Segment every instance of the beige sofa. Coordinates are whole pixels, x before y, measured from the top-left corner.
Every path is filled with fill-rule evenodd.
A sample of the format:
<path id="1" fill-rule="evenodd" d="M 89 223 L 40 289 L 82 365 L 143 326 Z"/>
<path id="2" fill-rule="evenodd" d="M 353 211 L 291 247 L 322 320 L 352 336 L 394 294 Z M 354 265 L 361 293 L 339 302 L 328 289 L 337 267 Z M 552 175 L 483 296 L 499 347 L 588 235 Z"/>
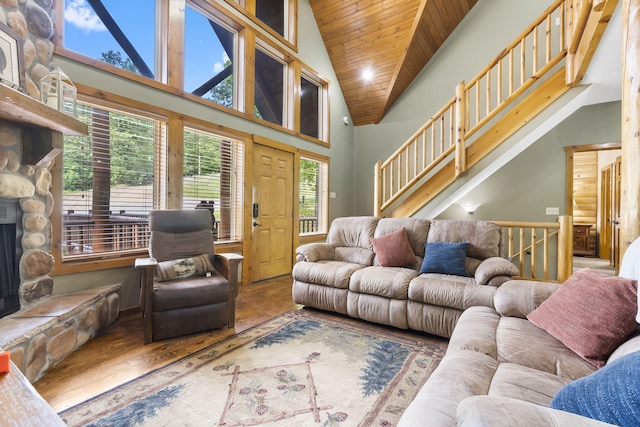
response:
<path id="1" fill-rule="evenodd" d="M 405 329 L 409 328 L 445 337 L 450 336 L 457 321 L 465 309 L 474 306 L 493 307 L 493 300 L 497 287 L 518 273 L 518 269 L 509 261 L 500 257 L 500 228 L 495 224 L 485 221 L 433 220 L 415 218 L 381 218 L 365 216 L 337 218 L 332 223 L 325 243 L 306 244 L 297 248 L 297 261 L 293 269 L 293 298 L 296 303 L 316 308 L 345 314 L 352 317 Z M 467 277 L 441 273 L 420 273 L 425 257 L 425 245 L 435 243 L 456 243 L 467 242 L 466 254 L 462 261 Z M 385 266 L 379 249 L 385 236 L 397 235 L 404 227 L 409 244 L 391 248 L 391 252 L 397 252 L 410 245 L 411 262 L 403 266 Z"/>
<path id="2" fill-rule="evenodd" d="M 533 281 L 515 280 L 505 283 L 498 288 L 494 300 L 495 309 L 488 307 L 471 307 L 461 316 L 451 337 L 446 355 L 402 416 L 398 426 L 557 426 L 594 426 L 609 425 L 591 418 L 611 421 L 612 411 L 618 411 L 615 425 L 640 425 L 640 339 L 637 322 L 640 316 L 637 312 L 637 281 L 627 282 L 626 312 L 617 306 L 607 307 L 609 298 L 600 298 L 593 304 L 588 300 L 584 313 L 607 329 L 614 320 L 608 314 L 598 321 L 599 305 L 612 312 L 619 312 L 623 323 L 629 335 L 620 332 L 622 345 L 614 344 L 612 353 L 602 352 L 602 363 L 607 363 L 600 369 L 573 351 L 570 336 L 578 329 L 564 319 L 542 329 L 527 319 L 533 311 L 565 285 L 564 294 L 576 300 L 567 287 L 579 284 L 590 291 L 594 282 L 587 282 L 584 277 L 596 276 L 596 272 L 578 272 L 562 285 Z M 621 270 L 621 277 L 631 279 L 640 278 L 640 239 L 628 249 Z M 569 406 L 556 405 L 557 395 L 571 397 Z M 556 306 L 571 315 L 573 308 L 556 299 Z M 589 336 L 602 334 L 597 327 L 585 326 Z M 587 409 L 575 410 L 576 401 L 582 400 Z M 634 368 L 621 371 L 623 363 L 633 363 Z M 597 278 L 605 290 L 609 279 Z M 631 421 L 619 422 L 626 415 Z M 553 399 L 555 407 L 563 410 L 549 408 Z M 577 339 L 576 345 L 581 346 L 582 339 Z M 583 320 L 575 320 L 579 327 Z M 557 339 L 558 333 L 565 334 Z"/>

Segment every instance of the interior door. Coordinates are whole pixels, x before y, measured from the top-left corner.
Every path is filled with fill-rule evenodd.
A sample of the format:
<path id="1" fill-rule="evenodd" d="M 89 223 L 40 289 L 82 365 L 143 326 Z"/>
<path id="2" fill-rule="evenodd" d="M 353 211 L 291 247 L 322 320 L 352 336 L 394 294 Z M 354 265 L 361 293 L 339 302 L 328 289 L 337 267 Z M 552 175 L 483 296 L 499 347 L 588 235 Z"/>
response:
<path id="1" fill-rule="evenodd" d="M 613 234 L 613 222 L 612 213 L 613 197 L 612 193 L 613 183 L 613 163 L 601 169 L 600 192 L 600 222 L 599 226 L 600 232 L 599 237 L 599 258 L 609 260 L 613 266 L 612 258 Z"/>
<path id="2" fill-rule="evenodd" d="M 613 219 L 613 264 L 617 272 L 619 268 L 620 258 L 620 236 L 621 192 L 621 156 L 618 156 L 614 163 L 614 177 L 612 217 Z"/>
<path id="3" fill-rule="evenodd" d="M 292 153 L 261 145 L 255 143 L 253 151 L 252 217 L 252 238 L 253 262 L 251 266 L 253 282 L 291 273 L 292 266 L 293 236 L 293 169 L 294 157 Z"/>

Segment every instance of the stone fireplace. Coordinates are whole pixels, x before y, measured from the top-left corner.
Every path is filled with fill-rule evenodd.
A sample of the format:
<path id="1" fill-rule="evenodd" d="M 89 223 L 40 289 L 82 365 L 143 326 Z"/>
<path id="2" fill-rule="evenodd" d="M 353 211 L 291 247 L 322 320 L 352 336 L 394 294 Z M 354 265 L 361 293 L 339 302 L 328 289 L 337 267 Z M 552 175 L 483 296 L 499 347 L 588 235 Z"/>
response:
<path id="1" fill-rule="evenodd" d="M 0 349 L 11 351 L 11 360 L 30 381 L 35 381 L 92 337 L 102 334 L 117 318 L 119 313 L 119 284 L 97 287 L 87 284 L 88 290 L 56 295 L 53 291 L 54 281 L 52 275 L 56 260 L 51 253 L 53 226 L 51 216 L 55 208 L 51 170 L 62 150 L 63 133 L 86 134 L 86 126 L 75 119 L 13 89 L 0 85 L 0 255 L 5 260 L 0 262 L 3 272 L 0 276 L 2 289 L 9 283 L 17 285 L 17 295 L 6 297 L 4 303 L 19 301 L 19 307 L 12 307 L 0 321 Z M 4 272 L 4 265 L 15 272 L 13 276 Z"/>
<path id="2" fill-rule="evenodd" d="M 17 265 L 18 294 L 20 305 L 25 307 L 52 293 L 53 281 L 49 276 L 53 268 L 55 258 L 50 254 L 51 240 L 51 224 L 49 219 L 53 208 L 53 197 L 50 191 L 51 177 L 49 169 L 53 164 L 53 159 L 42 165 L 32 165 L 22 164 L 22 128 L 5 123 L 0 123 L 0 198 L 5 216 L 4 224 L 0 225 L 9 234 L 11 228 L 15 229 L 13 237 L 16 241 L 13 253 L 5 253 L 10 250 L 6 242 L 0 250 L 0 254 L 3 258 L 2 264 L 11 267 L 11 259 L 15 258 Z M 2 283 L 3 288 L 9 284 Z M 4 239 L 9 241 L 11 236 Z"/>
<path id="3" fill-rule="evenodd" d="M 6 264 L 0 262 L 0 288 L 17 286 L 17 294 L 9 295 L 0 301 L 0 306 L 14 305 L 8 309 L 0 309 L 0 349 L 11 351 L 11 360 L 32 383 L 91 338 L 101 334 L 117 319 L 119 312 L 119 284 L 96 287 L 90 283 L 82 285 L 86 290 L 64 294 L 53 293 L 54 280 L 51 276 L 55 265 L 55 259 L 51 252 L 52 244 L 52 229 L 60 224 L 52 224 L 51 217 L 55 209 L 51 171 L 63 148 L 63 135 L 84 135 L 88 133 L 87 126 L 74 118 L 40 102 L 39 81 L 48 73 L 54 49 L 51 39 L 55 32 L 52 16 L 53 0 L 0 0 L 0 21 L 7 25 L 20 37 L 24 59 L 24 87 L 14 88 L 0 83 L 0 255 Z"/>
<path id="4" fill-rule="evenodd" d="M 0 199 L 0 318 L 19 310 L 20 306 L 19 295 L 20 276 L 19 263 L 22 253 L 22 246 L 21 242 L 22 232 L 22 217 L 19 210 L 17 201 L 5 199 Z"/>

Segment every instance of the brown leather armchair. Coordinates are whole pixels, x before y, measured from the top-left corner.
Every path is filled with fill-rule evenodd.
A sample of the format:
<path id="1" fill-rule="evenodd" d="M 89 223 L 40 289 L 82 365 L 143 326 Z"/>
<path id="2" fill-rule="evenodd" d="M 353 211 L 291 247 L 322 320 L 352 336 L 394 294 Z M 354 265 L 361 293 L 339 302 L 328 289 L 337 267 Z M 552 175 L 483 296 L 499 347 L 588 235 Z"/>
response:
<path id="1" fill-rule="evenodd" d="M 150 212 L 149 223 L 150 229 L 149 258 L 136 259 L 135 266 L 140 270 L 141 288 L 141 304 L 143 312 L 145 344 L 157 340 L 219 328 L 226 326 L 233 329 L 235 318 L 235 299 L 237 295 L 238 265 L 243 257 L 236 254 L 214 254 L 211 213 L 206 210 L 159 210 Z"/>

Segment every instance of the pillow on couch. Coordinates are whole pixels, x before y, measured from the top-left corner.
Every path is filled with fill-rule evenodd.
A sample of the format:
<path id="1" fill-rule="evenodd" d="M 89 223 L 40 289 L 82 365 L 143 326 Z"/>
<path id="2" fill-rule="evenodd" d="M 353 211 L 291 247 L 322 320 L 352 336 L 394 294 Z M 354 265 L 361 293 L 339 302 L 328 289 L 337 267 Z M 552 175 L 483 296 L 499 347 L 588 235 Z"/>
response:
<path id="1" fill-rule="evenodd" d="M 640 425 L 640 373 L 640 351 L 636 351 L 613 361 L 592 374 L 574 381 L 560 390 L 551 402 L 551 408 L 562 410 L 619 426 L 636 426 Z"/>
<path id="2" fill-rule="evenodd" d="M 417 260 L 409 241 L 406 229 L 404 227 L 396 231 L 373 239 L 371 240 L 379 262 L 382 266 L 393 267 L 412 266 L 416 264 Z"/>
<path id="3" fill-rule="evenodd" d="M 212 272 L 214 268 L 211 263 L 208 254 L 203 254 L 195 257 L 171 260 L 158 263 L 156 267 L 156 279 L 159 281 L 166 281 L 191 277 L 202 276 L 208 272 Z"/>
<path id="4" fill-rule="evenodd" d="M 591 269 L 580 269 L 560 286 L 558 290 L 527 316 L 528 320 L 559 340 L 570 349 L 597 367 L 602 367 L 609 356 L 634 330 L 638 326 L 635 320 L 637 309 L 637 281 L 604 274 Z"/>
<path id="5" fill-rule="evenodd" d="M 427 273 L 436 273 L 454 275 L 467 277 L 466 266 L 466 253 L 468 243 L 464 242 L 457 243 L 439 242 L 427 242 L 425 246 L 425 256 L 420 270 L 420 274 Z"/>

